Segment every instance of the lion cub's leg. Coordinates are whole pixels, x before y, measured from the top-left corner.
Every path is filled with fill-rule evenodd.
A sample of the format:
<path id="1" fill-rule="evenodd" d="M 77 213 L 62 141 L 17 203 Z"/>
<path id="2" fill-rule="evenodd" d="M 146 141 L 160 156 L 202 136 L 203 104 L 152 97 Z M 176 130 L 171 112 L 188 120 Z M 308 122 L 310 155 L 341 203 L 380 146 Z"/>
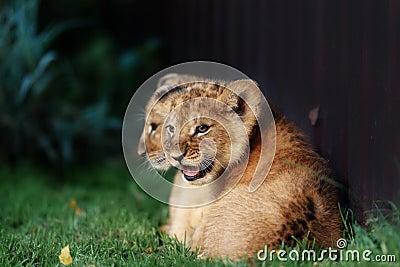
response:
<path id="1" fill-rule="evenodd" d="M 187 244 L 191 245 L 191 241 L 194 233 L 196 229 L 200 224 L 203 216 L 203 207 L 190 208 L 178 207 L 170 206 L 170 220 L 168 225 L 162 226 L 171 237 L 177 236 L 178 240 Z M 180 203 L 180 199 L 183 201 L 181 203 L 185 203 L 186 194 L 173 189 L 171 193 L 170 199 L 174 199 L 173 203 Z M 175 184 L 181 185 L 182 183 L 181 173 L 178 172 L 175 176 L 174 181 Z"/>
<path id="2" fill-rule="evenodd" d="M 170 222 L 167 233 L 172 237 L 176 236 L 179 241 L 186 243 L 190 241 L 194 231 L 193 227 L 191 226 L 190 219 L 193 210 L 188 208 L 170 207 Z"/>

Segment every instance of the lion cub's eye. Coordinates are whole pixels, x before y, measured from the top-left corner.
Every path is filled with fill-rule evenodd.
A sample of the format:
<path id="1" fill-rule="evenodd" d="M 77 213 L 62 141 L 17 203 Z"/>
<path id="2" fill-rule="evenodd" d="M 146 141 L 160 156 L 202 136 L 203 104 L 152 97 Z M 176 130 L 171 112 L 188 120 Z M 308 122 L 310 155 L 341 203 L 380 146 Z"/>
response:
<path id="1" fill-rule="evenodd" d="M 197 126 L 195 131 L 197 132 L 195 133 L 201 133 L 199 134 L 203 133 L 206 133 L 209 129 L 211 127 L 205 124 L 203 124 L 198 126 Z"/>
<path id="2" fill-rule="evenodd" d="M 170 134 L 173 134 L 175 130 L 175 127 L 171 125 L 167 125 L 169 126 L 166 126 L 167 130 Z"/>
<path id="3" fill-rule="evenodd" d="M 155 132 L 156 128 L 157 130 L 158 125 L 154 123 L 151 123 L 149 127 L 149 133 L 151 133 Z"/>

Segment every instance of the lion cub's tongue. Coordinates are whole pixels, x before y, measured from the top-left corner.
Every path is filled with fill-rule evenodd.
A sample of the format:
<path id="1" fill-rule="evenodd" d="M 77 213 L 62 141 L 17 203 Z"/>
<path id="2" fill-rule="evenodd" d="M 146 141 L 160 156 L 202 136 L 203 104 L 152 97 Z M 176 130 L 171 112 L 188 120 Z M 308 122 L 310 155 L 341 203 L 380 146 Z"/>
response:
<path id="1" fill-rule="evenodd" d="M 187 176 L 192 176 L 190 177 L 195 176 L 199 173 L 199 171 L 182 170 L 183 174 Z"/>

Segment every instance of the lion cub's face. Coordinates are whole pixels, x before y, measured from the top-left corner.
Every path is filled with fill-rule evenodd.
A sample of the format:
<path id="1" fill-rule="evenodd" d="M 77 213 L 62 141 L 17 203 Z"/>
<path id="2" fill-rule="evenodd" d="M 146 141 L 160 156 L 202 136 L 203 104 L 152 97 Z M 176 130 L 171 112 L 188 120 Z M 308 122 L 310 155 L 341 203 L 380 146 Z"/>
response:
<path id="1" fill-rule="evenodd" d="M 227 110 L 218 109 L 210 103 L 210 108 L 214 110 L 207 115 L 200 111 L 202 99 L 197 99 L 189 103 L 182 103 L 173 111 L 169 115 L 165 122 L 165 128 L 162 134 L 162 142 L 167 159 L 170 163 L 181 171 L 184 179 L 187 181 L 197 185 L 210 182 L 218 177 L 225 169 L 229 164 L 232 157 L 232 149 L 231 138 L 227 130 L 223 125 L 227 123 L 220 115 L 224 114 Z M 236 142 L 237 147 L 242 145 Z"/>
<path id="2" fill-rule="evenodd" d="M 226 87 L 208 82 L 197 82 L 187 83 L 167 91 L 155 104 L 149 113 L 144 132 L 148 132 L 149 136 L 144 143 L 148 158 L 155 168 L 166 170 L 171 165 L 181 170 L 183 179 L 192 184 L 199 185 L 209 183 L 218 178 L 226 168 L 240 162 L 249 147 L 249 137 L 256 122 L 254 112 L 259 101 L 258 88 L 252 81 L 237 81 Z M 245 103 L 239 95 L 248 94 L 247 98 L 252 103 Z"/>

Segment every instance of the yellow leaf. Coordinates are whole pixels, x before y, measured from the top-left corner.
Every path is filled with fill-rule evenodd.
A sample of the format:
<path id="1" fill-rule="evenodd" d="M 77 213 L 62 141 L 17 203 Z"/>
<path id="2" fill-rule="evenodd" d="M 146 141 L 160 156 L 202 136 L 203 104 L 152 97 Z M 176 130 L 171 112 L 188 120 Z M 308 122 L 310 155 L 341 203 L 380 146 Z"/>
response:
<path id="1" fill-rule="evenodd" d="M 64 265 L 69 265 L 71 264 L 73 260 L 70 254 L 70 252 L 69 245 L 65 246 L 67 247 L 62 248 L 61 253 L 59 256 L 59 258 L 60 262 Z"/>
<path id="2" fill-rule="evenodd" d="M 70 207 L 74 208 L 77 207 L 77 201 L 75 199 L 71 199 L 69 203 Z"/>
<path id="3" fill-rule="evenodd" d="M 75 199 L 71 199 L 69 203 L 69 206 L 73 209 L 75 210 L 75 214 L 78 216 L 82 215 L 84 213 L 82 209 L 78 206 L 77 201 Z"/>

